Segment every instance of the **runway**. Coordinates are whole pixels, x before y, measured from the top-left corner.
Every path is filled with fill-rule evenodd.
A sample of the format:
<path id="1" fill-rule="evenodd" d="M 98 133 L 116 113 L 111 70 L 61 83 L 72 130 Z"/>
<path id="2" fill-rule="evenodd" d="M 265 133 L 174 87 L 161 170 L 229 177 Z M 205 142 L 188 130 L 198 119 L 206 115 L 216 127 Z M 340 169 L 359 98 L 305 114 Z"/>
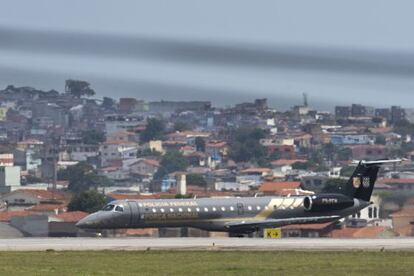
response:
<path id="1" fill-rule="evenodd" d="M 369 251 L 392 250 L 401 250 L 410 251 L 414 250 L 414 238 L 371 239 L 341 239 L 319 238 L 292 238 L 269 240 L 271 239 L 251 238 L 21 238 L 17 239 L 0 239 L 0 251 L 35 251 L 54 250 L 58 251 L 69 250 L 136 250 L 140 251 L 147 250 L 233 250 L 250 251 L 254 250 L 261 251 L 288 250 L 333 251 L 365 250 Z"/>

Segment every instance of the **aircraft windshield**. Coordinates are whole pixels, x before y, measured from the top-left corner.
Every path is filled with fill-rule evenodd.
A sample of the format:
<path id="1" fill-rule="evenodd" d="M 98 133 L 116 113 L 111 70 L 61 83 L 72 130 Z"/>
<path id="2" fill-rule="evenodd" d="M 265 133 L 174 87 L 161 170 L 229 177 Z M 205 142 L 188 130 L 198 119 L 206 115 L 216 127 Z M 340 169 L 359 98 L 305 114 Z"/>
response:
<path id="1" fill-rule="evenodd" d="M 124 210 L 123 206 L 118 205 L 117 207 L 116 205 L 115 211 L 121 212 L 125 211 Z"/>
<path id="2" fill-rule="evenodd" d="M 114 206 L 115 205 L 109 204 L 107 205 L 101 210 L 105 211 L 109 211 L 113 210 Z"/>

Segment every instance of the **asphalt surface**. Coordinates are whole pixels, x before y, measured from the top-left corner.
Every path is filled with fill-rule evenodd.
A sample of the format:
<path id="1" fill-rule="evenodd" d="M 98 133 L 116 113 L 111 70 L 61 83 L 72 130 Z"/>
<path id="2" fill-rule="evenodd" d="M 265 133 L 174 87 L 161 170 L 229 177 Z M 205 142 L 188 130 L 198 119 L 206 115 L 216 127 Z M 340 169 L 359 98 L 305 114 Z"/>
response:
<path id="1" fill-rule="evenodd" d="M 32 251 L 55 250 L 247 250 L 312 250 L 317 251 L 326 250 L 339 251 L 350 250 L 369 250 L 373 251 L 390 250 L 414 250 L 414 238 L 371 239 L 341 239 L 319 238 L 292 238 L 269 240 L 271 239 L 249 238 L 20 238 L 18 239 L 0 239 L 0 251 Z"/>

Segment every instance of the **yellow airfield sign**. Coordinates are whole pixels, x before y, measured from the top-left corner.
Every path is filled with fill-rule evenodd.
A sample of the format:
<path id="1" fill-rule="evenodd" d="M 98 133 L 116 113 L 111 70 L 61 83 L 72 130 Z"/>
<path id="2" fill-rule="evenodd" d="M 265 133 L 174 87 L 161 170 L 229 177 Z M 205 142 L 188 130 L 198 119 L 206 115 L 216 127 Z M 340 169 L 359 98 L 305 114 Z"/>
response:
<path id="1" fill-rule="evenodd" d="M 281 228 L 265 228 L 264 231 L 264 238 L 269 239 L 274 239 L 281 238 L 282 236 Z"/>

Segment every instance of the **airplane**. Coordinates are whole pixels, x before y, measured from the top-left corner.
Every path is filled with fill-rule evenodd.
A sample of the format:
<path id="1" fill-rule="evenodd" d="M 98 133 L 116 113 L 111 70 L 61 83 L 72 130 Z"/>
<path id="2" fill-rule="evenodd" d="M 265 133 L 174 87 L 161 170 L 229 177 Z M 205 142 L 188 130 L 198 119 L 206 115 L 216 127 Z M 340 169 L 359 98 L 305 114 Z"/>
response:
<path id="1" fill-rule="evenodd" d="M 358 212 L 371 204 L 370 199 L 380 166 L 386 164 L 399 162 L 402 160 L 389 160 L 367 161 L 361 160 L 358 164 L 343 190 L 336 193 L 322 193 L 304 196 L 292 196 L 284 197 L 276 196 L 182 199 L 128 200 L 121 200 L 110 202 L 101 210 L 89 215 L 78 222 L 76 226 L 83 229 L 100 229 L 145 228 L 182 227 L 191 227 L 209 231 L 216 231 L 229 232 L 236 235 L 249 234 L 264 228 L 274 228 L 292 224 L 301 224 L 333 222 Z"/>

